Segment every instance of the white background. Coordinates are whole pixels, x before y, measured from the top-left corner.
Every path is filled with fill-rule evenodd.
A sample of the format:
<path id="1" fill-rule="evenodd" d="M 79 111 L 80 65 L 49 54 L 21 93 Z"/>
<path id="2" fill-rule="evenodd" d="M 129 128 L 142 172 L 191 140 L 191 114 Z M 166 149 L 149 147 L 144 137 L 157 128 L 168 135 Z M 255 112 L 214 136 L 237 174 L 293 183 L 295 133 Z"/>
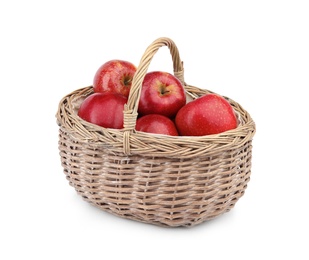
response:
<path id="1" fill-rule="evenodd" d="M 308 98 L 306 90 L 309 86 L 309 13 L 308 1 L 263 1 L 177 1 L 159 0 L 151 2 L 130 0 L 100 1 L 12 1 L 0 2 L 0 34 L 1 125 L 0 232 L 0 259 L 225 259 L 309 259 L 308 244 L 308 185 L 309 179 L 308 158 Z M 62 171 L 58 149 L 58 128 L 55 117 L 59 101 L 65 95 L 79 88 L 91 85 L 95 70 L 107 60 L 117 58 L 131 61 L 137 65 L 144 51 L 152 41 L 161 36 L 168 36 L 176 42 L 185 66 L 185 80 L 188 84 L 211 90 L 230 97 L 239 103 L 249 112 L 256 123 L 257 131 L 253 143 L 252 176 L 245 194 L 231 211 L 212 221 L 190 228 L 163 228 L 122 219 L 96 209 L 81 199 L 68 184 Z M 151 69 L 172 71 L 168 50 L 160 48 L 151 65 Z"/>

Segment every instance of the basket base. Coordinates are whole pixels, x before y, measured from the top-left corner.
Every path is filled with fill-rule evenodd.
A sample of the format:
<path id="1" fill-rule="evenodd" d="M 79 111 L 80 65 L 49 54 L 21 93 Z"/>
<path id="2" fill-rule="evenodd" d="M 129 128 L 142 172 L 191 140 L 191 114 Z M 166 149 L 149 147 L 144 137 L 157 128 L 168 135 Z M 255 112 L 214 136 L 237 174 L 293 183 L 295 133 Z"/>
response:
<path id="1" fill-rule="evenodd" d="M 212 219 L 229 211 L 244 193 L 250 178 L 251 141 L 243 147 L 228 152 L 228 156 L 223 154 L 189 159 L 172 159 L 142 156 L 126 156 L 122 154 L 109 153 L 102 148 L 94 147 L 88 147 L 86 152 L 84 144 L 69 138 L 68 134 L 60 130 L 60 139 L 59 143 L 62 165 L 67 179 L 71 185 L 83 199 L 102 210 L 121 217 L 155 225 L 175 227 L 180 226 L 193 226 Z M 229 157 L 227 161 L 225 157 Z"/>

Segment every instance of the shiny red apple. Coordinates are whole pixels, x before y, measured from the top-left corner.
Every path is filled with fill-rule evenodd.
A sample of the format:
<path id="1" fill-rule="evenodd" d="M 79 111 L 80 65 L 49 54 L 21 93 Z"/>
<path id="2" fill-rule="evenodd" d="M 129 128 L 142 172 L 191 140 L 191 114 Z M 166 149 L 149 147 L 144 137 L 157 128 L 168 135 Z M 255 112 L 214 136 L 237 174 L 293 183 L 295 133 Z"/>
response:
<path id="1" fill-rule="evenodd" d="M 128 97 L 134 75 L 136 71 L 135 65 L 130 62 L 122 60 L 110 60 L 102 65 L 97 71 L 94 77 L 93 84 L 94 92 L 102 93 L 107 92 L 118 93 Z"/>
<path id="2" fill-rule="evenodd" d="M 158 71 L 154 71 L 146 74 L 143 81 L 140 98 L 138 110 L 139 114 L 143 115 L 152 114 L 160 114 L 171 118 L 175 116 L 179 109 L 185 105 L 186 101 L 186 97 L 184 88 L 179 80 L 173 75 L 169 73 L 165 72 Z"/>
<path id="3" fill-rule="evenodd" d="M 123 114 L 124 106 L 127 102 L 127 98 L 123 95 L 112 93 L 93 93 L 84 100 L 80 107 L 78 111 L 78 116 L 86 121 L 106 128 L 110 128 L 119 129 L 123 128 Z"/>
<path id="4" fill-rule="evenodd" d="M 169 135 L 174 136 L 178 136 L 178 133 L 175 125 L 173 121 L 169 118 L 165 116 L 157 114 L 148 114 L 137 119 L 136 125 L 135 129 L 139 131 L 151 133 Z"/>
<path id="5" fill-rule="evenodd" d="M 232 107 L 228 101 L 224 98 L 216 94 L 207 94 L 188 103 L 183 107 L 178 112 L 175 119 L 175 123 L 180 135 L 187 136 L 199 136 L 222 133 L 222 132 L 233 129 L 237 127 L 237 119 L 234 111 Z"/>

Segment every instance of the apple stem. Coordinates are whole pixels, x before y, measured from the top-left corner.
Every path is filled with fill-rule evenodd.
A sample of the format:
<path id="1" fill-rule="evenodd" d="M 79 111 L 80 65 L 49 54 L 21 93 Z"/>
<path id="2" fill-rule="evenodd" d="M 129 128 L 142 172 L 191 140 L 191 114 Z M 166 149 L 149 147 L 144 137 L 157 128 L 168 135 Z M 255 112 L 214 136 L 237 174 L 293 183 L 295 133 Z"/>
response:
<path id="1" fill-rule="evenodd" d="M 130 85 L 132 81 L 132 78 L 128 76 L 124 78 L 124 85 Z"/>
<path id="2" fill-rule="evenodd" d="M 166 90 L 166 86 L 165 85 L 161 85 L 160 88 L 160 94 L 163 95 L 170 92 L 168 91 L 170 90 Z"/>

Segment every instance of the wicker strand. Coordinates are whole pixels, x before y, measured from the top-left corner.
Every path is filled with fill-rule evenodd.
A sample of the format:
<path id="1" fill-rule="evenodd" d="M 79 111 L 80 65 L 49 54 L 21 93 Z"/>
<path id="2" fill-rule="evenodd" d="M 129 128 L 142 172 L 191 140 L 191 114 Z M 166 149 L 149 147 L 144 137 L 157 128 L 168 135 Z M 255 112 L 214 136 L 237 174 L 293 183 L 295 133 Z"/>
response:
<path id="1" fill-rule="evenodd" d="M 182 69 L 178 71 L 174 71 L 174 75 L 180 80 L 183 85 L 186 85 L 184 79 L 184 74 L 183 61 L 181 64 Z"/>
<path id="2" fill-rule="evenodd" d="M 127 104 L 125 104 L 125 107 L 123 112 L 124 114 L 124 127 L 123 146 L 123 150 L 124 154 L 129 155 L 130 153 L 130 134 L 135 128 L 138 113 L 134 113 L 133 111 L 128 109 Z"/>

